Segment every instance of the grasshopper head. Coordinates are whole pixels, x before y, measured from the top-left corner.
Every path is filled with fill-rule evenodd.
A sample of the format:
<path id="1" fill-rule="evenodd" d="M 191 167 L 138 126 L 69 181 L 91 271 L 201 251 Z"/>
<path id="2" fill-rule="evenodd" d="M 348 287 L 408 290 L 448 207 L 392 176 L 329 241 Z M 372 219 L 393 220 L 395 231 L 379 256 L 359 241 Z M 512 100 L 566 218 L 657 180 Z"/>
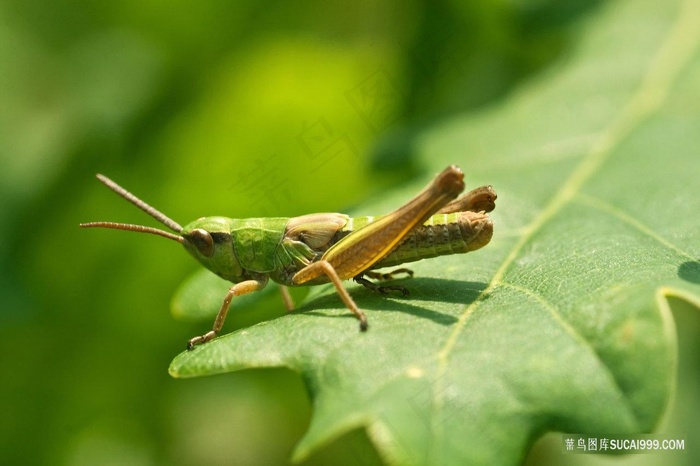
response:
<path id="1" fill-rule="evenodd" d="M 185 249 L 203 265 L 216 274 L 230 281 L 239 282 L 244 279 L 243 274 L 243 269 L 238 260 L 233 248 L 233 243 L 231 239 L 231 220 L 224 217 L 202 217 L 185 226 L 181 232 Z"/>
<path id="2" fill-rule="evenodd" d="M 208 269 L 225 279 L 238 282 L 244 279 L 242 275 L 243 271 L 233 251 L 230 239 L 230 228 L 226 218 L 220 217 L 213 217 L 201 218 L 191 223 L 184 228 L 176 222 L 138 198 L 107 177 L 98 174 L 97 178 L 110 189 L 156 219 L 176 233 L 172 233 L 156 228 L 139 225 L 110 222 L 94 222 L 79 224 L 83 228 L 94 227 L 107 228 L 147 233 L 165 237 L 183 244 L 186 250 Z"/>

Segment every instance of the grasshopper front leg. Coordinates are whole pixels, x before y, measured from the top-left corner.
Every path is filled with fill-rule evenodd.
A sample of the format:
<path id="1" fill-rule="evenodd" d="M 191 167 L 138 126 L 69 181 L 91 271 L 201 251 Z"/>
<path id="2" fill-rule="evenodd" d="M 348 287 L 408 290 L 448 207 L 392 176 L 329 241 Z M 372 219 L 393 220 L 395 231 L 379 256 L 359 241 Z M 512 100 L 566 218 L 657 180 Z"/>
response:
<path id="1" fill-rule="evenodd" d="M 228 290 L 221 307 L 216 317 L 212 330 L 200 336 L 195 337 L 189 340 L 187 346 L 187 350 L 192 350 L 195 346 L 212 340 L 221 330 L 225 321 L 232 300 L 234 296 L 239 296 L 263 289 L 269 280 L 265 277 L 258 280 L 248 280 L 235 284 Z"/>
<path id="2" fill-rule="evenodd" d="M 364 331 L 368 328 L 366 316 L 359 309 L 343 286 L 341 280 L 353 278 L 360 275 L 388 254 L 395 247 L 414 229 L 458 196 L 464 190 L 463 173 L 457 166 L 450 166 L 438 175 L 428 186 L 409 202 L 395 211 L 378 219 L 345 237 L 325 252 L 320 260 L 300 270 L 291 278 L 294 284 L 300 285 L 325 274 L 333 283 L 345 304 L 360 322 L 360 330 Z"/>

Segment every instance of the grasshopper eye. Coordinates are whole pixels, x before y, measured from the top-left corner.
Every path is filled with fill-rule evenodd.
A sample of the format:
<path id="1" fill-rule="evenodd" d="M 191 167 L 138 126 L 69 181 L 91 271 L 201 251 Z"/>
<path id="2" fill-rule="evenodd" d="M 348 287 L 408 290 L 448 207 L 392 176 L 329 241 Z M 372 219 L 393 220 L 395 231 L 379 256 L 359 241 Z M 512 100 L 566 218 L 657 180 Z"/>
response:
<path id="1" fill-rule="evenodd" d="M 189 238 L 196 247 L 201 254 L 206 257 L 212 257 L 214 250 L 214 245 L 213 240 L 209 232 L 205 230 L 201 229 L 194 229 L 189 233 Z"/>

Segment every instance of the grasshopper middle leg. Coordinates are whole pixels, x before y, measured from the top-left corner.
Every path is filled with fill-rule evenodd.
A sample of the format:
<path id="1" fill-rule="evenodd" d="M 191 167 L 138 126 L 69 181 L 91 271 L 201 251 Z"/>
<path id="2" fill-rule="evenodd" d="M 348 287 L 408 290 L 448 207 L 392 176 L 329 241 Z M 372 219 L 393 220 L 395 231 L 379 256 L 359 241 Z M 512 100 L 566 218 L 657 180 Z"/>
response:
<path id="1" fill-rule="evenodd" d="M 280 285 L 280 291 L 282 296 L 283 302 L 287 311 L 290 312 L 294 310 L 295 306 L 292 298 L 288 288 L 284 285 Z"/>
<path id="2" fill-rule="evenodd" d="M 406 268 L 398 268 L 387 273 L 383 273 L 372 271 L 367 271 L 353 278 L 354 281 L 368 288 L 373 291 L 383 294 L 387 294 L 391 291 L 398 291 L 404 296 L 409 296 L 409 291 L 406 287 L 399 285 L 378 285 L 365 278 L 366 277 L 380 281 L 391 280 L 396 275 L 404 273 L 411 277 L 413 276 L 413 271 Z"/>

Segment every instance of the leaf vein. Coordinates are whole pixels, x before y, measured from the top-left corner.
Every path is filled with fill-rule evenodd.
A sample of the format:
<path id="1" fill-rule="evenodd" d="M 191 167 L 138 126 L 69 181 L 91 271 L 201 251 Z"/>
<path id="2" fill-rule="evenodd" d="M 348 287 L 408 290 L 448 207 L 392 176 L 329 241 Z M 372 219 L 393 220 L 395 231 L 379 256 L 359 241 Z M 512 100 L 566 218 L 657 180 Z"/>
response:
<path id="1" fill-rule="evenodd" d="M 549 312 L 555 321 L 563 330 L 566 333 L 583 348 L 589 351 L 604 371 L 621 400 L 624 400 L 627 409 L 630 413 L 634 412 L 628 398 L 611 369 L 589 341 L 585 339 L 579 331 L 561 316 L 556 307 L 541 295 L 532 290 L 507 282 L 502 282 L 500 286 L 510 288 L 527 296 L 533 299 L 542 305 Z"/>
<path id="2" fill-rule="evenodd" d="M 683 250 L 660 235 L 647 226 L 618 207 L 599 198 L 585 193 L 579 193 L 574 201 L 579 203 L 607 213 L 615 217 L 668 248 L 671 249 L 680 255 L 692 261 L 697 260 L 691 254 Z"/>
<path id="3" fill-rule="evenodd" d="M 616 146 L 633 132 L 644 121 L 658 111 L 667 98 L 673 83 L 685 65 L 689 62 L 698 46 L 700 26 L 700 3 L 695 0 L 686 0 L 681 7 L 681 11 L 668 33 L 666 38 L 650 61 L 646 74 L 642 76 L 641 83 L 614 120 L 600 132 L 598 139 L 551 200 L 526 228 L 522 237 L 516 243 L 495 273 L 489 284 L 472 303 L 466 306 L 438 354 L 437 378 L 434 391 L 436 418 L 443 405 L 441 381 L 447 369 L 448 359 L 469 317 L 474 311 L 495 288 L 503 283 L 503 278 L 522 250 L 537 232 L 579 194 L 582 186 L 595 175 L 612 154 Z"/>

